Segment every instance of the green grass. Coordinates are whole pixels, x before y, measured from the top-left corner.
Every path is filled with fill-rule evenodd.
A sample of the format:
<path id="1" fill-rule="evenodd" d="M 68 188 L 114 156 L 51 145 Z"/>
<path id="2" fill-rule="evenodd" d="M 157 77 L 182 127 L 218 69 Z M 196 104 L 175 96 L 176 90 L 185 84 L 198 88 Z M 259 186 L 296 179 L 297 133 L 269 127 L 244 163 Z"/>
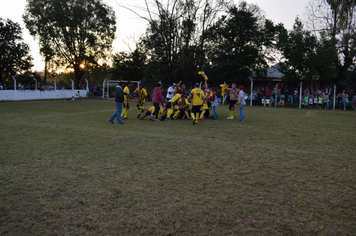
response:
<path id="1" fill-rule="evenodd" d="M 70 102 L 61 100 L 44 101 L 0 102 L 0 154 L 0 234 L 5 235 L 313 235 L 354 235 L 356 231 L 356 158 L 355 149 L 356 112 L 345 111 L 252 107 L 245 107 L 246 121 L 226 120 L 228 109 L 227 105 L 218 107 L 219 121 L 205 120 L 194 126 L 187 120 L 165 121 L 157 124 L 147 119 L 140 121 L 136 119 L 137 111 L 133 102 L 125 125 L 109 124 L 108 119 L 116 109 L 113 101 L 85 99 L 81 101 Z"/>

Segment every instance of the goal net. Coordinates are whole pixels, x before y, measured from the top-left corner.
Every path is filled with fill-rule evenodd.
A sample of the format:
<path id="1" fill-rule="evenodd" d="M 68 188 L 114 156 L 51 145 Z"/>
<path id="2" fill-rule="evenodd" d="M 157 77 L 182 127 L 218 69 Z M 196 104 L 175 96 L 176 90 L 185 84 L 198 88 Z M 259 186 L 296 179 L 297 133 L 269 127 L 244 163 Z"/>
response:
<path id="1" fill-rule="evenodd" d="M 104 88 L 106 95 L 107 99 L 115 99 L 115 88 L 119 83 L 120 82 L 124 82 L 125 86 L 128 81 L 114 80 L 107 80 L 106 83 L 106 88 Z M 139 85 L 141 81 L 131 81 L 131 88 L 133 92 Z"/>

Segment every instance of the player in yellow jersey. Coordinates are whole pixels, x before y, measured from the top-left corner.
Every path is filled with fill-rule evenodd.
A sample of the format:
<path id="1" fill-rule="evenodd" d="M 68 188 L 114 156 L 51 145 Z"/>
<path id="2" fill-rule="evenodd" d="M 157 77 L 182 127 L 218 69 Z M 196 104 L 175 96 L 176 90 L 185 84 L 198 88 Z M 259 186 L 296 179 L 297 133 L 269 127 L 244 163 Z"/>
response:
<path id="1" fill-rule="evenodd" d="M 131 96 L 130 93 L 131 82 L 129 81 L 124 89 L 124 109 L 121 114 L 122 119 L 127 119 L 128 112 L 129 108 L 129 98 L 133 99 L 135 98 Z"/>
<path id="2" fill-rule="evenodd" d="M 202 106 L 203 102 L 204 92 L 200 89 L 199 88 L 199 83 L 196 83 L 195 86 L 196 87 L 192 90 L 191 91 L 189 95 L 188 100 L 191 99 L 191 103 L 192 107 L 191 115 L 193 119 L 193 125 L 197 124 L 197 123 L 199 116 L 200 110 Z"/>
<path id="3" fill-rule="evenodd" d="M 173 116 L 174 120 L 175 119 L 179 118 L 180 114 L 183 114 L 184 119 L 186 116 L 189 120 L 189 115 L 188 110 L 190 105 L 189 104 L 187 98 L 186 100 L 186 96 L 182 95 L 184 96 L 181 96 L 181 98 L 178 103 L 178 108 L 176 112 Z"/>
<path id="4" fill-rule="evenodd" d="M 140 116 L 139 120 L 140 119 L 141 120 L 145 118 L 146 116 L 150 116 L 150 118 L 153 122 L 155 120 L 153 116 L 155 109 L 155 108 L 156 107 L 152 106 L 148 109 L 143 109 L 147 111 L 144 115 Z M 160 119 L 161 117 L 161 115 L 164 109 L 162 108 L 161 108 L 158 113 L 158 115 L 157 119 Z"/>
<path id="5" fill-rule="evenodd" d="M 175 107 L 175 105 L 177 105 L 179 100 L 180 100 L 182 95 L 182 91 L 181 90 L 176 94 L 174 95 L 172 99 L 169 100 L 166 107 L 167 109 L 167 118 L 169 119 L 173 118 L 170 116 L 173 114 Z"/>
<path id="6" fill-rule="evenodd" d="M 138 101 L 137 104 L 138 114 L 137 118 L 140 118 L 140 114 L 143 112 L 144 108 L 145 99 L 146 99 L 148 95 L 147 96 L 147 91 L 144 89 L 142 84 L 140 83 L 138 88 L 134 91 L 134 94 L 137 94 Z"/>

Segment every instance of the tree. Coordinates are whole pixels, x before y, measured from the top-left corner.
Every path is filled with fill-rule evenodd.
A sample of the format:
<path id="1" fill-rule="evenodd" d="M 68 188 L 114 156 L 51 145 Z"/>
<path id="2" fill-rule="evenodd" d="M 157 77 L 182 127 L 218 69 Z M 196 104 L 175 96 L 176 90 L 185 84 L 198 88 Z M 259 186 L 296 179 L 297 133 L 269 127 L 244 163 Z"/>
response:
<path id="1" fill-rule="evenodd" d="M 5 20 L 0 17 L 0 82 L 4 82 L 3 79 L 8 78 L 15 75 L 26 71 L 31 69 L 32 65 L 32 58 L 29 54 L 30 49 L 28 45 L 23 42 L 22 36 L 22 32 L 21 28 L 19 24 L 14 22 L 9 19 Z"/>
<path id="2" fill-rule="evenodd" d="M 334 57 L 334 63 L 336 67 L 337 80 L 342 83 L 347 79 L 348 71 L 352 65 L 356 65 L 356 22 L 356 0 L 316 0 L 310 2 L 309 9 L 309 25 L 310 29 L 316 32 L 325 32 L 325 37 L 330 38 L 337 49 L 338 56 Z"/>
<path id="3" fill-rule="evenodd" d="M 259 8 L 254 5 L 249 5 L 244 1 L 238 6 L 233 6 L 229 8 L 226 15 L 222 16 L 213 26 L 208 29 L 207 34 L 208 56 L 207 54 L 208 61 L 211 65 L 211 73 L 222 82 L 232 82 L 238 80 L 246 82 L 256 69 L 261 68 L 267 68 L 269 57 L 265 50 L 273 45 L 273 41 L 275 38 L 275 26 L 271 21 L 267 20 L 259 19 Z"/>
<path id="4" fill-rule="evenodd" d="M 165 1 L 153 0 L 151 1 L 145 0 L 146 8 L 131 8 L 126 6 L 122 6 L 148 22 L 149 26 L 145 34 L 141 39 L 142 45 L 149 60 L 147 64 L 147 77 L 153 76 L 157 82 L 160 80 L 164 83 L 168 84 L 181 80 L 185 83 L 191 82 L 194 77 L 197 77 L 197 73 L 199 69 L 204 67 L 205 57 L 204 43 L 205 39 L 204 32 L 216 19 L 216 15 L 226 6 L 226 0 L 181 0 Z"/>
<path id="5" fill-rule="evenodd" d="M 311 82 L 313 88 L 317 88 L 320 81 L 326 81 L 332 78 L 332 77 L 335 72 L 334 58 L 337 56 L 336 49 L 331 40 L 327 38 L 325 33 L 321 33 L 319 37 L 316 36 L 309 31 L 304 29 L 302 22 L 297 17 L 292 31 L 288 32 L 285 28 L 279 28 L 279 36 L 277 45 L 283 56 L 284 62 L 280 64 L 281 72 L 285 74 L 287 79 L 300 81 L 298 80 L 302 78 L 307 81 Z"/>
<path id="6" fill-rule="evenodd" d="M 106 5 L 100 0 L 28 0 L 23 18 L 26 26 L 32 36 L 38 37 L 41 53 L 45 58 L 45 60 L 52 60 L 61 65 L 70 65 L 74 70 L 76 87 L 78 86 L 85 72 L 85 64 L 98 64 L 99 59 L 105 60 L 112 47 L 112 43 L 115 37 L 116 25 L 115 14 L 112 8 Z"/>
<path id="7" fill-rule="evenodd" d="M 118 53 L 113 56 L 113 68 L 111 72 L 112 76 L 117 80 L 136 81 L 140 81 L 144 76 L 145 62 L 146 58 L 144 54 L 140 52 L 138 48 L 131 53 L 127 53 L 123 52 Z"/>

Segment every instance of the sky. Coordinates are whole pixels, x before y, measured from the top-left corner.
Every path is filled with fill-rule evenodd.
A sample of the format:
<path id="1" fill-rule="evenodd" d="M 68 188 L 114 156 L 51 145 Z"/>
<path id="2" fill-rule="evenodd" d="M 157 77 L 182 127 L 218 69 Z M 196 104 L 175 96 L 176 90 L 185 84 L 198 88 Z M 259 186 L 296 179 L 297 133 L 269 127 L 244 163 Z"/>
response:
<path id="1" fill-rule="evenodd" d="M 140 6 L 144 5 L 144 0 L 103 0 L 107 5 L 112 6 L 116 14 L 117 27 L 116 38 L 113 44 L 113 52 L 130 51 L 134 49 L 135 42 L 144 32 L 147 27 L 147 24 L 144 20 L 140 19 L 131 12 L 120 7 L 120 4 L 127 6 Z M 282 22 L 287 29 L 291 29 L 297 16 L 302 20 L 304 20 L 307 12 L 307 7 L 310 0 L 246 0 L 247 3 L 256 4 L 266 13 L 266 17 L 271 20 L 276 24 Z M 40 71 L 44 69 L 44 62 L 39 54 L 39 49 L 38 42 L 30 35 L 23 22 L 22 17 L 26 4 L 26 0 L 10 0 L 2 3 L 0 9 L 0 17 L 4 19 L 11 19 L 12 21 L 20 23 L 22 30 L 24 40 L 30 47 L 34 65 L 33 70 Z M 236 5 L 239 1 L 235 0 Z"/>

